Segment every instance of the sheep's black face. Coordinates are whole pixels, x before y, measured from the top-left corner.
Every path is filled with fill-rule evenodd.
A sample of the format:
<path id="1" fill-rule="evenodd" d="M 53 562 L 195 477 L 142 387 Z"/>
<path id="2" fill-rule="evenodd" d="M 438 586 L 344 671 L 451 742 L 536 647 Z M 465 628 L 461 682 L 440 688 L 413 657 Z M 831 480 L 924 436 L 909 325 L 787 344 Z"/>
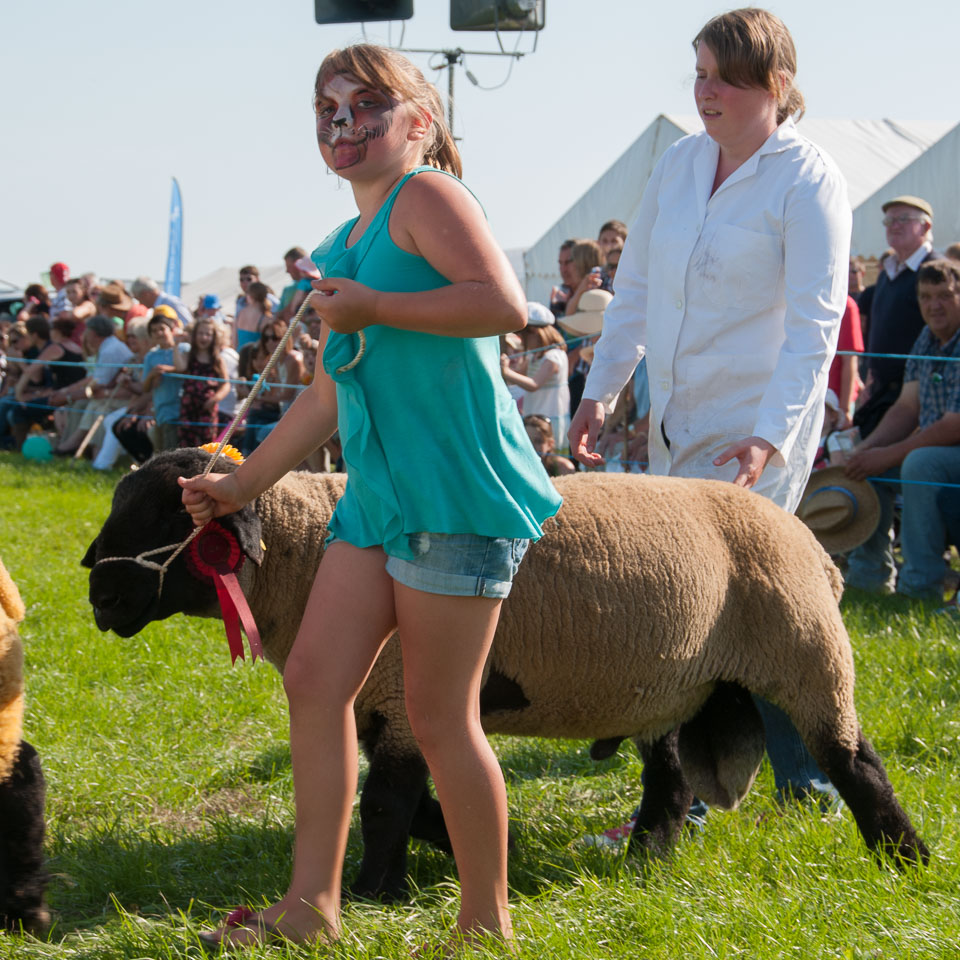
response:
<path id="1" fill-rule="evenodd" d="M 180 612 L 200 616 L 220 616 L 215 587 L 191 575 L 182 552 L 165 572 L 162 592 L 158 596 L 159 572 L 128 559 L 99 563 L 106 558 L 132 558 L 154 549 L 170 545 L 171 549 L 144 559 L 162 564 L 193 529 L 190 519 L 182 505 L 177 476 L 192 476 L 201 473 L 210 455 L 195 448 L 165 452 L 149 460 L 142 468 L 123 478 L 116 488 L 110 515 L 81 562 L 90 569 L 89 597 L 99 629 L 112 630 L 122 637 L 132 637 L 148 623 Z M 244 552 L 259 562 L 259 523 L 250 507 L 234 517 L 221 521 L 237 535 Z"/>

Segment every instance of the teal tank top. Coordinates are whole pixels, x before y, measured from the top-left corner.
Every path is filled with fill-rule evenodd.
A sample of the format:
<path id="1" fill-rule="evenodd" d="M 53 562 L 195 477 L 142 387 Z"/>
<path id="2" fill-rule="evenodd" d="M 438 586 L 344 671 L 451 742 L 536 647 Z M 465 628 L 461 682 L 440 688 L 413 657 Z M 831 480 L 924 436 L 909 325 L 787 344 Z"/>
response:
<path id="1" fill-rule="evenodd" d="M 382 545 L 389 555 L 413 559 L 407 535 L 424 532 L 539 539 L 542 521 L 558 512 L 561 500 L 529 441 L 514 399 L 510 397 L 500 371 L 498 337 L 466 338 L 405 331 L 378 324 L 365 328 L 366 352 L 351 370 L 336 372 L 356 356 L 359 336 L 330 332 L 322 358 L 323 368 L 336 384 L 338 424 L 348 482 L 328 527 L 333 535 L 359 547 Z M 413 292 L 438 288 L 450 283 L 425 260 L 396 247 L 389 234 L 389 218 L 397 195 L 410 176 L 426 173 L 448 175 L 431 167 L 418 167 L 401 179 L 361 237 L 349 249 L 345 244 L 357 217 L 335 229 L 311 255 L 324 277 L 346 277 L 380 291 Z"/>

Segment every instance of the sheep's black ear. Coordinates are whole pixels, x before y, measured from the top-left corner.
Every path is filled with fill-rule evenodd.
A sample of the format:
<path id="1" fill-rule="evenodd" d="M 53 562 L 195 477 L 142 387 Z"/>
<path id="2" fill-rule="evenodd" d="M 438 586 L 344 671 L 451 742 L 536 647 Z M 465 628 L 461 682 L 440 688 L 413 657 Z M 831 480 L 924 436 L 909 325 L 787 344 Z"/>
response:
<path id="1" fill-rule="evenodd" d="M 95 538 L 86 552 L 81 561 L 81 566 L 93 569 L 96 561 L 96 554 L 98 538 Z"/>
<path id="2" fill-rule="evenodd" d="M 261 523 L 252 504 L 248 504 L 241 511 L 220 517 L 218 521 L 233 533 L 245 555 L 259 566 L 263 560 L 262 530 Z"/>

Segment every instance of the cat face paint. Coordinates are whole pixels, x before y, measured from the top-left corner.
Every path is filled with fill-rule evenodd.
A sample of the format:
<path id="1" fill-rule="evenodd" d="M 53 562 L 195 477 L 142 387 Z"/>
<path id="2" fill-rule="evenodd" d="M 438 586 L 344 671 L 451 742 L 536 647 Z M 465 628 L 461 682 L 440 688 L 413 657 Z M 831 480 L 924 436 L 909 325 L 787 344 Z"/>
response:
<path id="1" fill-rule="evenodd" d="M 371 142 L 381 139 L 389 132 L 394 119 L 397 103 L 381 91 L 365 86 L 349 74 L 336 74 L 322 87 L 317 105 L 317 139 L 322 153 L 325 149 L 332 154 L 330 165 L 338 171 L 355 165 L 365 160 Z"/>

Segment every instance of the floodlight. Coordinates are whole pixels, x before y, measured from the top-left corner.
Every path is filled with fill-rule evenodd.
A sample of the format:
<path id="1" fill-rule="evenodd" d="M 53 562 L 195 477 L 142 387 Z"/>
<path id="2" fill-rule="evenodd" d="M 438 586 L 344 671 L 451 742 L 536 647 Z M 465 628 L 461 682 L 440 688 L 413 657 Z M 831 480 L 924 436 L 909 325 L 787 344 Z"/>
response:
<path id="1" fill-rule="evenodd" d="M 413 0 L 315 0 L 315 21 L 320 24 L 398 20 L 410 19 L 413 15 Z"/>
<path id="2" fill-rule="evenodd" d="M 545 0 L 451 0 L 450 11 L 450 28 L 456 31 L 511 31 L 542 30 L 545 24 Z"/>

